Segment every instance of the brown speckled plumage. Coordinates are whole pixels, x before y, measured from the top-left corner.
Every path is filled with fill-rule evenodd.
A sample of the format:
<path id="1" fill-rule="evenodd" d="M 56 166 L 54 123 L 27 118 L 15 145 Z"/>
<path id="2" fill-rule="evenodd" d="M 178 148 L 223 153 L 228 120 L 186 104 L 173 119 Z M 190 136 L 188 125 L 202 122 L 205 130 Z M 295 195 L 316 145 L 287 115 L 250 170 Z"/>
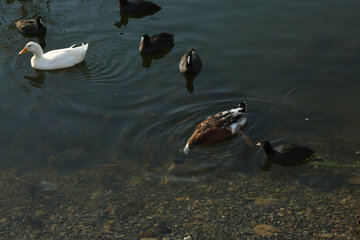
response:
<path id="1" fill-rule="evenodd" d="M 216 128 L 214 125 L 213 119 L 207 119 L 198 125 L 195 131 L 192 135 L 188 142 L 190 148 L 195 145 L 208 143 L 209 141 L 214 142 L 231 136 L 232 134 L 233 133 L 229 130 L 224 128 Z"/>
<path id="2" fill-rule="evenodd" d="M 194 132 L 188 141 L 186 146 L 183 151 L 187 154 L 190 149 L 197 145 L 206 144 L 210 144 L 227 138 L 235 134 L 242 128 L 246 121 L 246 116 L 247 106 L 245 102 L 243 102 L 237 107 L 239 108 L 231 109 L 226 111 L 220 112 L 206 119 L 198 125 Z"/>

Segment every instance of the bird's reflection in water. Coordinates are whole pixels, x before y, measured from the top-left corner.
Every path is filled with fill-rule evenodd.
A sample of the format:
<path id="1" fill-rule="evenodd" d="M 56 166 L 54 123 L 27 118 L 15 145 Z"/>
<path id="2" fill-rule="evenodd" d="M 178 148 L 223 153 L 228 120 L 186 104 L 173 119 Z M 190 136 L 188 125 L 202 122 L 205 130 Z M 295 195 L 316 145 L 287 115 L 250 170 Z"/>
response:
<path id="1" fill-rule="evenodd" d="M 272 165 L 272 162 L 270 160 L 266 159 L 264 164 L 260 165 L 262 164 L 258 163 L 257 164 L 261 169 L 261 170 L 265 171 L 269 171 Z"/>
<path id="2" fill-rule="evenodd" d="M 288 165 L 277 162 L 274 164 L 280 165 L 286 167 L 292 167 L 301 165 L 306 163 L 310 161 L 310 160 L 314 162 L 322 162 L 325 160 L 320 157 L 316 157 L 312 156 L 308 158 L 307 158 L 300 162 L 297 162 L 292 165 Z M 274 162 L 267 158 L 265 159 L 265 163 L 262 164 L 258 163 L 257 164 L 261 169 L 261 170 L 265 171 L 269 171 L 274 163 Z"/>
<path id="3" fill-rule="evenodd" d="M 129 20 L 129 18 L 136 18 L 138 19 L 155 14 L 157 11 L 145 14 L 139 14 L 133 15 L 135 14 L 130 14 L 124 13 L 120 11 L 120 21 L 115 22 L 114 25 L 115 26 L 119 28 L 128 24 Z"/>
<path id="4" fill-rule="evenodd" d="M 34 69 L 36 73 L 36 75 L 35 76 L 25 75 L 24 78 L 29 80 L 29 83 L 35 87 L 39 88 L 43 88 L 45 81 L 45 75 L 44 71 L 42 71 Z"/>
<path id="5" fill-rule="evenodd" d="M 38 40 L 41 47 L 44 49 L 46 48 L 46 40 L 45 42 L 46 33 L 40 36 L 38 36 Z"/>
<path id="6" fill-rule="evenodd" d="M 184 75 L 184 76 L 186 79 L 186 86 L 187 90 L 189 93 L 193 93 L 194 90 L 193 81 L 196 76 L 188 76 Z"/>
<path id="7" fill-rule="evenodd" d="M 33 41 L 33 40 L 37 41 L 35 40 L 36 38 L 38 43 L 39 43 L 43 50 L 44 49 L 46 48 L 46 40 L 45 42 L 46 33 L 43 34 L 38 36 L 34 36 L 25 34 L 22 35 L 26 38 L 29 38 L 29 41 Z"/>
<path id="8" fill-rule="evenodd" d="M 173 46 L 160 53 L 156 54 L 148 55 L 140 53 L 141 56 L 143 60 L 142 66 L 145 68 L 149 68 L 151 66 L 152 60 L 160 59 L 164 57 L 169 53 L 170 53 L 173 48 Z"/>
<path id="9" fill-rule="evenodd" d="M 115 22 L 114 25 L 119 28 L 121 28 L 121 26 L 123 26 L 127 25 L 129 20 L 129 16 L 127 14 L 120 12 L 121 19 L 120 20 L 120 21 Z"/>
<path id="10" fill-rule="evenodd" d="M 186 86 L 187 90 L 189 93 L 193 93 L 194 90 L 193 81 L 197 76 L 199 74 L 191 74 L 193 75 L 185 74 L 181 74 L 185 77 L 186 81 Z"/>
<path id="11" fill-rule="evenodd" d="M 52 70 L 45 70 L 47 71 L 34 69 L 35 73 L 35 76 L 27 75 L 24 76 L 25 79 L 28 79 L 30 84 L 35 87 L 39 88 L 43 88 L 45 83 L 46 78 L 45 73 L 49 73 L 54 74 L 60 76 L 69 72 L 81 72 L 81 73 L 86 79 L 90 79 L 90 72 L 88 67 L 86 61 L 84 61 L 72 67 L 62 69 Z"/>
<path id="12" fill-rule="evenodd" d="M 90 76 L 90 71 L 87 65 L 87 63 L 85 60 L 80 63 L 72 67 L 56 70 L 59 71 L 64 71 L 62 72 L 67 71 L 65 72 L 70 71 L 78 71 L 87 78 L 91 77 Z"/>

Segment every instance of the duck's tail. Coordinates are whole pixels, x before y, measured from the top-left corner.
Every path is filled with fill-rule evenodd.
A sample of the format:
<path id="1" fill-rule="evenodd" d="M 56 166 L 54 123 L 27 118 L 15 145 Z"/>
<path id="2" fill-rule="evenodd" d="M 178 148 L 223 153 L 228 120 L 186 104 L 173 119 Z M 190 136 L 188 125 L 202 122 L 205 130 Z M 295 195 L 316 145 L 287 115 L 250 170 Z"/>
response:
<path id="1" fill-rule="evenodd" d="M 86 52 L 88 48 L 88 44 L 90 43 L 83 44 L 85 43 L 82 43 L 82 46 Z"/>
<path id="2" fill-rule="evenodd" d="M 86 50 L 88 49 L 88 43 L 86 44 L 82 43 L 82 47 Z M 76 44 L 74 44 L 69 47 L 69 48 L 73 48 Z"/>

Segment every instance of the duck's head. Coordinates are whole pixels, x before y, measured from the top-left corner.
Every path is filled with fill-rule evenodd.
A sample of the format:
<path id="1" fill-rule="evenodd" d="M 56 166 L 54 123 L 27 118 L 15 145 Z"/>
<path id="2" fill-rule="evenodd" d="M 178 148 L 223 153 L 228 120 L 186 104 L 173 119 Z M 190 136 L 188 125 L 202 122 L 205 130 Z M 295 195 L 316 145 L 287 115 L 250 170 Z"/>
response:
<path id="1" fill-rule="evenodd" d="M 36 19 L 37 22 L 42 24 L 43 22 L 42 21 L 42 17 L 40 16 L 39 15 Z"/>
<path id="2" fill-rule="evenodd" d="M 270 153 L 274 152 L 274 150 L 272 146 L 268 140 L 263 140 L 261 141 L 255 145 L 258 146 L 259 146 L 263 148 L 266 154 L 270 154 Z"/>
<path id="3" fill-rule="evenodd" d="M 191 48 L 187 50 L 187 53 L 190 54 L 196 53 L 195 49 L 193 48 Z"/>
<path id="4" fill-rule="evenodd" d="M 35 55 L 39 55 L 43 53 L 43 51 L 41 47 L 38 43 L 32 42 L 28 42 L 25 47 L 24 47 L 22 51 L 19 52 L 19 54 L 23 54 L 27 52 L 30 52 L 34 54 Z"/>
<path id="5" fill-rule="evenodd" d="M 259 142 L 255 145 L 258 146 L 263 147 L 266 143 L 270 143 L 266 140 L 263 140 Z"/>
<path id="6" fill-rule="evenodd" d="M 141 38 L 140 45 L 146 45 L 150 42 L 150 38 L 148 34 L 144 34 Z"/>
<path id="7" fill-rule="evenodd" d="M 187 66 L 191 65 L 193 57 L 193 54 L 196 54 L 195 49 L 192 48 L 188 50 L 187 53 L 186 64 Z"/>
<path id="8" fill-rule="evenodd" d="M 242 112 L 247 112 L 248 110 L 248 106 L 246 102 L 244 101 L 242 101 L 238 106 L 238 108 L 242 108 Z"/>

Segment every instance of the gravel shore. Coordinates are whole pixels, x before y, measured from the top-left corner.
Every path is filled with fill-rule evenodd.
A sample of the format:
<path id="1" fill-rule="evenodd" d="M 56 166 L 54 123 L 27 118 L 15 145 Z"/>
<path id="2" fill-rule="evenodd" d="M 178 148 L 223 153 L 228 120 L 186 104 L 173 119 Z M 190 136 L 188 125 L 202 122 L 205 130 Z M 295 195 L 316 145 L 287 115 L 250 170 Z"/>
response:
<path id="1" fill-rule="evenodd" d="M 201 181 L 173 182 L 165 178 L 155 178 L 120 166 L 114 166 L 68 172 L 59 172 L 54 170 L 30 171 L 10 169 L 1 171 L 0 188 L 0 231 L 1 239 L 173 239 L 360 239 L 359 231 L 355 211 L 359 210 L 360 188 L 360 179 L 352 178 L 345 184 L 339 183 L 337 179 L 324 174 L 317 180 L 306 181 L 306 175 L 294 177 L 295 169 L 266 172 L 258 171 L 252 174 L 245 174 L 224 169 L 213 176 Z"/>

